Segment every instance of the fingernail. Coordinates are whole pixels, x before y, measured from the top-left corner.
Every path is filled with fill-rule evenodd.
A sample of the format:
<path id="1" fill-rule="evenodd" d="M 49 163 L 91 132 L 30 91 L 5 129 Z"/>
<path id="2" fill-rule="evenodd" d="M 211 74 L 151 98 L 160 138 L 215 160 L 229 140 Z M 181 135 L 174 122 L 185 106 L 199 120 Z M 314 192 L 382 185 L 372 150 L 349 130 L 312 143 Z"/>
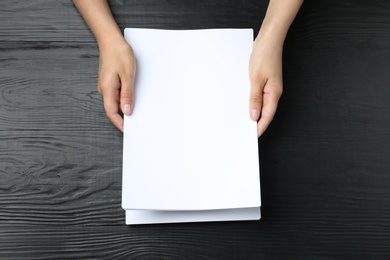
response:
<path id="1" fill-rule="evenodd" d="M 259 116 L 259 112 L 258 109 L 252 109 L 251 114 L 251 116 L 253 120 L 257 120 Z"/>
<path id="2" fill-rule="evenodd" d="M 123 113 L 127 115 L 131 114 L 130 113 L 130 105 L 128 104 L 124 104 L 123 107 Z"/>

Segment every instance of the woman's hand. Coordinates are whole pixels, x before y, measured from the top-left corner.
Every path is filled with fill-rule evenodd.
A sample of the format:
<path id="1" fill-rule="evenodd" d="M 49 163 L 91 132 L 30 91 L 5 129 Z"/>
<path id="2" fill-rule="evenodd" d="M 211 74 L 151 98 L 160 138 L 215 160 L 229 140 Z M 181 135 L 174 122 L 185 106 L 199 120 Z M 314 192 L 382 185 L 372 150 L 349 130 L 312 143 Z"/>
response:
<path id="1" fill-rule="evenodd" d="M 98 92 L 103 95 L 105 111 L 108 117 L 117 128 L 123 132 L 123 120 L 120 111 L 127 115 L 131 114 L 133 103 L 133 86 L 135 71 L 135 62 L 133 50 L 125 40 L 112 14 L 109 6 L 107 0 L 72 0 L 93 33 L 98 43 L 100 55 L 99 69 Z"/>
<path id="2" fill-rule="evenodd" d="M 304 0 L 270 0 L 268 6 L 266 15 L 264 19 L 258 35 L 253 45 L 253 49 L 250 60 L 249 71 L 251 87 L 250 98 L 250 116 L 252 120 L 258 121 L 258 136 L 262 135 L 274 117 L 279 99 L 282 93 L 283 86 L 282 75 L 282 53 L 284 41 L 288 30 L 298 11 L 303 1 Z"/>
<path id="3" fill-rule="evenodd" d="M 253 121 L 258 121 L 257 128 L 258 136 L 262 135 L 274 117 L 277 107 L 278 102 L 283 90 L 282 73 L 282 48 L 274 45 L 270 41 L 264 40 L 264 41 L 258 37 L 254 43 L 249 65 L 249 73 L 251 86 L 250 97 L 250 116 Z"/>
<path id="4" fill-rule="evenodd" d="M 133 107 L 134 98 L 133 89 L 136 65 L 132 48 L 126 42 L 123 37 L 120 37 L 116 40 L 111 40 L 108 45 L 99 46 L 100 50 L 99 72 L 98 87 L 98 91 L 103 97 L 105 111 L 107 116 L 118 129 L 123 132 L 123 119 L 119 112 L 122 111 L 125 115 L 130 115 Z"/>

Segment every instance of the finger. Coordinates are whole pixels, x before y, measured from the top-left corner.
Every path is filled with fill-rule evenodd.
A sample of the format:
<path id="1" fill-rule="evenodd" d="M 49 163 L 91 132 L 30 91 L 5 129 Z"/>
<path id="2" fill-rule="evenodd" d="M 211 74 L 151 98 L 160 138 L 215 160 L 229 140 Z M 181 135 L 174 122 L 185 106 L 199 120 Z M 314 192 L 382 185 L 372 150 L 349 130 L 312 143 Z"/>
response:
<path id="1" fill-rule="evenodd" d="M 278 102 L 280 98 L 281 94 L 280 91 L 273 91 L 275 92 L 265 93 L 264 92 L 263 99 L 263 106 L 262 108 L 260 120 L 258 122 L 258 128 L 257 126 L 258 132 L 258 137 L 260 137 L 265 131 L 273 119 L 277 109 Z"/>
<path id="2" fill-rule="evenodd" d="M 108 90 L 103 93 L 104 108 L 107 116 L 110 120 L 119 130 L 123 132 L 124 126 L 124 122 L 122 117 L 119 113 L 119 93 L 114 93 L 118 91 Z"/>
<path id="3" fill-rule="evenodd" d="M 134 99 L 133 91 L 134 79 L 134 73 L 132 72 L 131 71 L 130 75 L 124 75 L 121 79 L 121 84 L 120 101 L 122 112 L 126 115 L 130 115 L 132 111 Z"/>
<path id="4" fill-rule="evenodd" d="M 253 121 L 257 121 L 259 118 L 262 109 L 263 99 L 263 89 L 266 82 L 259 77 L 260 76 L 254 76 L 256 77 L 251 77 L 250 82 L 251 82 L 250 97 L 249 107 L 250 109 L 250 117 Z"/>

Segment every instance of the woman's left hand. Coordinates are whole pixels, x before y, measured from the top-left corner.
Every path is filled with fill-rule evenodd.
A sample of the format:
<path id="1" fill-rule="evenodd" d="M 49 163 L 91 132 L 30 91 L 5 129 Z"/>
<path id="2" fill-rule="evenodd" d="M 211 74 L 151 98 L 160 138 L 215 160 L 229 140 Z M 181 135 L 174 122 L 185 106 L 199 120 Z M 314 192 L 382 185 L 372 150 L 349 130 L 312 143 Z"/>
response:
<path id="1" fill-rule="evenodd" d="M 258 121 L 257 128 L 258 138 L 262 135 L 271 122 L 275 114 L 279 100 L 283 91 L 282 68 L 282 47 L 273 45 L 270 41 L 262 40 L 258 36 L 254 43 L 249 65 L 249 72 L 251 88 L 250 93 L 250 118 L 255 121 Z"/>

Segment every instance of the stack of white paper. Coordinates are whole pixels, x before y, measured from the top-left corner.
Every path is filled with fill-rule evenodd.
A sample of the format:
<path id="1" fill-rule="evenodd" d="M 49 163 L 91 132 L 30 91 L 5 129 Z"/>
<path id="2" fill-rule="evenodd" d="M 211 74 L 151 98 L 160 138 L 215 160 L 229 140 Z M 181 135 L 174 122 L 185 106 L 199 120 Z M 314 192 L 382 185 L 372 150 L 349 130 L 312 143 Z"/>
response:
<path id="1" fill-rule="evenodd" d="M 125 116 L 123 167 L 122 207 L 126 210 L 126 224 L 133 224 L 184 222 L 244 220 L 260 219 L 260 189 L 257 132 L 256 122 L 251 121 L 249 117 L 249 88 L 248 64 L 252 47 L 253 33 L 252 29 L 218 29 L 177 31 L 146 29 L 125 29 L 125 38 L 133 47 L 137 63 L 134 110 L 131 116 Z"/>

